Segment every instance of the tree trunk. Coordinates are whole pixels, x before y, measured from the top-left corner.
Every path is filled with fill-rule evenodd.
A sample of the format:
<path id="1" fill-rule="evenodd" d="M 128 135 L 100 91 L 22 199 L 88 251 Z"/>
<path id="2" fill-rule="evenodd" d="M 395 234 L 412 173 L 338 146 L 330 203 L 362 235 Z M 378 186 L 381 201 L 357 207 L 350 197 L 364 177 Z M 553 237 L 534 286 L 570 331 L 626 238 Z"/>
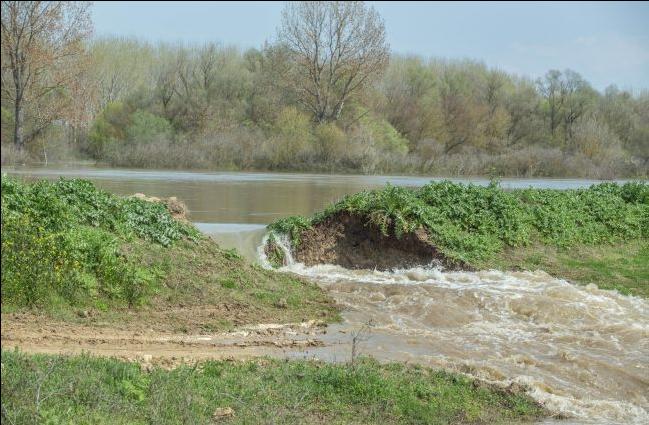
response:
<path id="1" fill-rule="evenodd" d="M 15 147 L 22 151 L 24 147 L 23 120 L 24 122 L 23 112 L 22 99 L 16 99 L 15 104 L 14 130 L 14 143 Z"/>

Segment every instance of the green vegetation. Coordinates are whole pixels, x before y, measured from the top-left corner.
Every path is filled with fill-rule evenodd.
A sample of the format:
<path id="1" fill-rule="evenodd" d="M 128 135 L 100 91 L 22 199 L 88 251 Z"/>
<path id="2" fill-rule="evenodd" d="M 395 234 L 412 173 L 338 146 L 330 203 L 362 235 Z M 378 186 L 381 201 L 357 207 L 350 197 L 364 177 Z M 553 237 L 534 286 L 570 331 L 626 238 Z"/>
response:
<path id="1" fill-rule="evenodd" d="M 296 323 L 308 318 L 326 321 L 338 321 L 339 317 L 331 299 L 316 285 L 288 274 L 272 272 L 250 263 L 233 250 L 223 250 L 206 237 L 198 241 L 182 240 L 167 248 L 160 245 L 153 245 L 137 239 L 123 245 L 122 250 L 128 257 L 132 257 L 148 268 L 161 270 L 163 274 L 162 285 L 150 303 L 161 311 L 178 306 L 189 308 L 213 305 L 219 308 L 218 312 L 193 312 L 191 318 L 175 317 L 175 328 L 193 328 L 229 329 L 237 325 L 263 323 Z M 125 320 L 117 314 L 113 321 Z"/>
<path id="2" fill-rule="evenodd" d="M 262 320 L 298 321 L 305 317 L 319 317 L 325 320 L 335 319 L 338 315 L 320 288 L 296 278 L 267 271 L 246 262 L 234 251 L 221 249 L 211 240 L 200 235 L 191 224 L 173 219 L 164 204 L 135 198 L 120 198 L 98 189 L 90 181 L 80 180 L 37 181 L 31 185 L 3 175 L 2 180 L 2 292 L 3 308 L 36 307 L 67 311 L 80 307 L 89 307 L 104 311 L 126 307 L 145 306 L 152 308 L 177 305 L 193 306 L 229 303 L 239 306 L 229 316 L 226 310 L 209 320 L 226 327 L 231 326 L 233 320 L 250 323 Z"/>
<path id="3" fill-rule="evenodd" d="M 268 237 L 267 244 L 265 250 L 269 264 L 274 268 L 278 268 L 284 265 L 285 260 L 286 260 L 284 251 L 278 246 L 276 233 L 270 233 Z"/>
<path id="4" fill-rule="evenodd" d="M 186 169 L 287 170 L 368 173 L 404 173 L 430 175 L 566 176 L 603 178 L 649 175 L 649 92 L 608 87 L 602 92 L 595 90 L 584 78 L 572 70 L 551 70 L 536 81 L 489 67 L 480 61 L 390 55 L 381 45 L 374 49 L 351 47 L 339 51 L 373 52 L 345 60 L 372 61 L 372 66 L 329 63 L 338 55 L 321 52 L 322 58 L 303 58 L 286 43 L 279 42 L 245 50 L 210 42 L 197 45 L 151 43 L 136 39 L 100 38 L 74 44 L 78 66 L 65 53 L 62 63 L 40 63 L 42 47 L 52 41 L 37 39 L 32 50 L 24 48 L 25 60 L 45 70 L 31 89 L 47 88 L 52 69 L 67 76 L 56 80 L 77 83 L 37 101 L 26 95 L 24 109 L 24 147 L 14 143 L 15 96 L 2 96 L 2 165 L 84 158 L 115 166 Z M 386 30 L 369 7 L 332 14 L 362 23 L 371 15 L 380 37 L 340 37 L 346 40 L 384 40 Z M 352 93 L 341 93 L 347 85 L 339 81 L 360 81 L 360 75 L 324 75 L 331 70 L 346 72 L 357 69 L 373 69 Z M 307 32 L 288 35 L 304 41 L 305 52 L 320 52 Z M 343 1 L 334 6 L 326 2 L 317 6 L 330 17 L 332 7 L 351 7 Z M 336 48 L 335 40 L 320 40 L 319 47 Z M 16 8 L 45 7 L 41 4 L 16 3 Z M 15 92 L 11 78 L 6 79 L 6 94 Z M 42 15 L 23 10 L 16 18 Z M 298 14 L 296 28 L 309 28 Z M 10 57 L 18 49 L 3 49 L 3 56 Z M 18 19 L 6 21 L 7 27 L 23 23 Z M 332 27 L 357 28 L 355 22 Z M 40 24 L 28 20 L 25 31 Z M 326 37 L 330 32 L 312 31 Z M 291 12 L 301 6 L 286 6 Z M 62 31 L 65 26 L 51 25 Z"/>
<path id="5" fill-rule="evenodd" d="M 2 418 L 9 423 L 82 423 L 105 424 L 183 423 L 206 424 L 219 420 L 225 423 L 355 423 L 364 424 L 387 423 L 418 423 L 437 424 L 460 423 L 512 423 L 529 422 L 548 414 L 527 396 L 480 385 L 465 377 L 421 367 L 398 364 L 381 365 L 369 359 L 362 359 L 353 365 L 338 365 L 309 361 L 286 361 L 263 359 L 245 362 L 209 361 L 192 366 L 182 366 L 170 371 L 156 368 L 147 374 L 136 364 L 110 359 L 81 356 L 70 357 L 42 355 L 26 355 L 19 352 L 2 351 Z"/>
<path id="6" fill-rule="evenodd" d="M 594 185 L 587 189 L 569 190 L 529 189 L 504 191 L 494 182 L 485 187 L 444 182 L 427 184 L 418 190 L 389 186 L 382 190 L 366 191 L 351 195 L 310 218 L 296 217 L 285 218 L 270 225 L 272 231 L 289 234 L 296 246 L 303 230 L 339 213 L 346 213 L 362 216 L 379 228 L 383 234 L 394 233 L 397 237 L 421 227 L 426 229 L 430 241 L 452 261 L 477 268 L 489 268 L 500 265 L 508 268 L 542 266 L 551 263 L 550 257 L 560 264 L 547 270 L 586 283 L 592 281 L 608 288 L 626 286 L 629 293 L 646 294 L 646 256 L 649 233 L 649 185 L 637 181 L 621 185 L 610 183 Z M 622 244 L 636 247 L 637 256 L 610 264 L 611 257 Z M 612 282 L 607 278 L 615 278 L 616 266 L 625 278 Z M 517 251 L 537 259 L 536 263 L 517 255 Z M 579 272 L 566 272 L 573 266 L 578 266 Z M 591 256 L 586 253 L 586 247 L 590 248 Z M 598 253 L 607 256 L 597 258 Z M 546 254 L 551 249 L 554 255 Z"/>
<path id="7" fill-rule="evenodd" d="M 106 192 L 98 190 L 89 181 L 79 180 L 40 181 L 33 184 L 25 184 L 15 179 L 2 176 L 2 293 L 3 303 L 19 305 L 32 305 L 51 302 L 48 298 L 59 297 L 72 303 L 82 302 L 86 299 L 109 299 L 123 301 L 131 305 L 140 303 L 155 290 L 160 271 L 155 268 L 145 268 L 132 258 L 125 258 L 120 255 L 120 240 L 142 239 L 151 243 L 167 246 L 182 238 L 197 239 L 199 234 L 193 227 L 173 219 L 163 204 L 134 199 L 120 199 Z"/>

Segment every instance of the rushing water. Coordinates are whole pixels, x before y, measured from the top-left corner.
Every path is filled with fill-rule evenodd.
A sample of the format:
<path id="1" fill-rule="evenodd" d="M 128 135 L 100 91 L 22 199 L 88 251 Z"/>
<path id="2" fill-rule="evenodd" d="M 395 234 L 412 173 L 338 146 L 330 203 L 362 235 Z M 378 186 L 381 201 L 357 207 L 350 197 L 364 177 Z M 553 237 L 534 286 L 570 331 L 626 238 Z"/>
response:
<path id="1" fill-rule="evenodd" d="M 331 360 L 349 359 L 350 334 L 361 335 L 364 342 L 359 351 L 378 358 L 419 363 L 456 370 L 485 380 L 505 385 L 515 382 L 529 388 L 530 395 L 554 411 L 572 418 L 569 423 L 649 424 L 649 304 L 646 300 L 597 289 L 594 285 L 578 286 L 550 276 L 542 271 L 522 272 L 481 271 L 477 272 L 444 272 L 436 268 L 417 268 L 387 272 L 371 270 L 350 270 L 331 265 L 308 267 L 294 262 L 288 254 L 289 264 L 282 269 L 313 279 L 328 291 L 344 309 L 344 324 L 332 328 L 327 337 L 328 345 L 311 350 L 310 355 Z M 287 254 L 291 252 L 287 241 L 280 239 L 279 243 Z M 261 248 L 259 252 L 262 263 L 267 265 Z"/>
<path id="2" fill-rule="evenodd" d="M 367 270 L 349 270 L 329 265 L 308 267 L 292 262 L 283 269 L 311 278 L 325 288 L 344 308 L 345 323 L 330 327 L 324 347 L 311 350 L 310 355 L 333 360 L 348 359 L 350 335 L 364 328 L 360 352 L 382 359 L 414 362 L 452 369 L 504 385 L 514 382 L 528 386 L 531 395 L 554 411 L 574 418 L 562 423 L 649 423 L 649 302 L 588 286 L 576 286 L 541 272 L 446 272 L 433 268 L 420 268 L 382 272 Z M 198 228 L 211 235 L 224 246 L 238 248 L 248 259 L 264 261 L 263 252 L 258 249 L 266 232 L 265 225 L 276 218 L 293 214 L 310 214 L 349 193 L 383 186 L 386 182 L 407 186 L 420 186 L 431 180 L 423 177 L 357 176 L 252 173 L 202 173 L 92 169 L 2 169 L 29 178 L 83 177 L 91 179 L 101 187 L 119 194 L 145 193 L 152 196 L 176 196 L 187 203 Z M 529 187 L 570 188 L 583 187 L 597 182 L 582 180 L 509 179 L 502 182 L 504 188 Z M 485 179 L 460 179 L 478 184 L 487 184 Z"/>

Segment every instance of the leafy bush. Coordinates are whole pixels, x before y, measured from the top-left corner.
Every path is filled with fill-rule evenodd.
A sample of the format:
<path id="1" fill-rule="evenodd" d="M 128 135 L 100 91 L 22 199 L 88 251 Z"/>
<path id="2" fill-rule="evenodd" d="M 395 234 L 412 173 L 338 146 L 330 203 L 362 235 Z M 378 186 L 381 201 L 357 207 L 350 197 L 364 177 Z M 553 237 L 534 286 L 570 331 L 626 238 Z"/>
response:
<path id="1" fill-rule="evenodd" d="M 135 263 L 120 252 L 122 241 L 135 237 L 166 246 L 182 238 L 196 239 L 198 231 L 188 224 L 181 223 L 173 219 L 163 204 L 129 198 L 121 199 L 96 188 L 90 181 L 78 180 L 40 181 L 30 184 L 2 176 L 2 302 L 18 305 L 47 305 L 56 296 L 71 304 L 81 304 L 102 299 L 122 301 L 131 305 L 140 303 L 154 290 L 158 275 L 157 271 Z"/>
<path id="2" fill-rule="evenodd" d="M 197 237 L 198 233 L 195 228 L 188 224 L 181 223 L 173 218 L 169 213 L 165 205 L 161 203 L 149 202 L 140 199 L 132 198 L 128 198 L 121 201 L 119 214 L 123 225 L 143 239 L 155 242 L 165 246 L 171 245 L 171 243 L 184 237 L 192 239 Z"/>
<path id="3" fill-rule="evenodd" d="M 133 106 L 117 102 L 109 104 L 94 121 L 88 136 L 88 153 L 95 158 L 105 158 L 114 156 L 120 151 L 134 145 L 154 143 L 163 143 L 172 138 L 173 130 L 171 123 L 164 118 L 143 110 L 134 110 Z"/>
<path id="4" fill-rule="evenodd" d="M 304 161 L 312 150 L 313 139 L 309 117 L 293 107 L 289 107 L 282 110 L 273 126 L 271 139 L 268 141 L 266 151 L 271 167 L 286 167 L 297 161 L 301 162 Z"/>
<path id="5" fill-rule="evenodd" d="M 58 231 L 81 225 L 96 227 L 116 232 L 123 236 L 134 234 L 146 240 L 166 246 L 179 239 L 186 237 L 192 239 L 198 237 L 198 232 L 193 226 L 173 219 L 163 204 L 132 198 L 118 198 L 107 192 L 96 188 L 90 181 L 78 179 L 61 179 L 55 182 L 50 182 L 43 180 L 30 184 L 25 184 L 15 179 L 2 176 L 2 194 L 3 214 L 13 214 L 26 215 L 49 231 Z"/>
<path id="6" fill-rule="evenodd" d="M 164 118 L 142 110 L 138 110 L 131 115 L 130 119 L 131 123 L 126 130 L 127 139 L 132 143 L 149 143 L 170 138 L 173 131 L 172 125 Z"/>
<path id="7" fill-rule="evenodd" d="M 314 132 L 320 157 L 325 161 L 332 162 L 345 156 L 345 152 L 348 148 L 348 142 L 345 133 L 337 126 L 333 123 L 323 123 L 316 126 Z"/>
<path id="8" fill-rule="evenodd" d="M 130 108 L 119 102 L 114 102 L 108 104 L 95 120 L 92 125 L 88 138 L 89 139 L 88 150 L 91 155 L 96 158 L 102 157 L 119 142 L 126 139 L 126 135 L 125 130 L 129 124 Z"/>
<path id="9" fill-rule="evenodd" d="M 403 137 L 387 120 L 378 118 L 371 114 L 367 114 L 361 120 L 361 126 L 365 127 L 369 132 L 375 145 L 382 151 L 398 153 L 404 156 L 408 151 L 408 140 Z"/>
<path id="10" fill-rule="evenodd" d="M 294 246 L 300 245 L 300 235 L 303 230 L 310 228 L 312 224 L 310 219 L 300 216 L 291 216 L 275 221 L 268 226 L 269 230 L 274 231 L 281 234 L 284 233 L 289 235 Z"/>
<path id="11" fill-rule="evenodd" d="M 109 233 L 99 229 L 81 226 L 64 231 L 52 232 L 36 224 L 24 215 L 20 216 L 9 214 L 2 222 L 2 301 L 10 304 L 31 306 L 51 304 L 56 296 L 71 304 L 80 304 L 102 298 L 124 301 L 130 305 L 139 303 L 153 288 L 153 283 L 156 276 L 154 271 L 144 269 L 121 257 L 116 238 Z"/>

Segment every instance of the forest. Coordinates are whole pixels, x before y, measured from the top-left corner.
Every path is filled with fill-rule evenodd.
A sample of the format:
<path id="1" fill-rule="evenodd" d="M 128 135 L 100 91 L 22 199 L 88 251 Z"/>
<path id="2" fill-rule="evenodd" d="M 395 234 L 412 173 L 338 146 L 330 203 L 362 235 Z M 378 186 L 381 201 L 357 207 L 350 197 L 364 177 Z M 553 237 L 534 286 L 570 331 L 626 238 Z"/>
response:
<path id="1" fill-rule="evenodd" d="M 156 43 L 130 38 L 93 36 L 89 4 L 78 2 L 2 2 L 2 165 L 86 161 L 118 167 L 223 170 L 264 170 L 363 173 L 395 173 L 451 176 L 468 175 L 614 178 L 647 176 L 649 168 L 649 90 L 623 90 L 613 85 L 600 92 L 575 70 L 550 70 L 539 79 L 508 73 L 477 60 L 452 60 L 400 54 L 390 51 L 385 24 L 376 11 L 362 2 L 287 3 L 277 30 L 263 46 L 246 50 L 214 40 L 202 44 Z"/>

